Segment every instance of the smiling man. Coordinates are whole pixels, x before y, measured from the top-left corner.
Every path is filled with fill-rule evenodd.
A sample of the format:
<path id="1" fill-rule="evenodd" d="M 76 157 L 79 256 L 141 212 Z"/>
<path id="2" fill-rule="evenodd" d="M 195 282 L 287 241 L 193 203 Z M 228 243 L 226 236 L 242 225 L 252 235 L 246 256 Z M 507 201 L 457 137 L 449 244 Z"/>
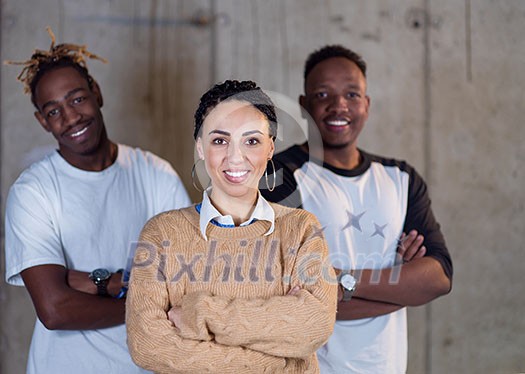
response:
<path id="1" fill-rule="evenodd" d="M 143 371 L 132 362 L 126 346 L 125 311 L 126 284 L 122 282 L 122 268 L 126 267 L 132 246 L 146 221 L 154 215 L 164 211 L 189 205 L 190 201 L 180 179 L 169 163 L 148 152 L 112 142 L 108 137 L 101 109 L 103 100 L 99 86 L 86 69 L 84 57 L 97 58 L 82 47 L 70 44 L 54 45 L 54 37 L 51 33 L 53 41 L 49 51 L 35 51 L 18 78 L 23 82 L 36 108 L 35 116 L 43 128 L 54 136 L 58 143 L 58 149 L 24 171 L 10 189 L 6 206 L 6 281 L 14 285 L 25 285 L 31 297 L 38 317 L 33 334 L 27 369 L 27 373 L 137 373 Z"/>
<path id="2" fill-rule="evenodd" d="M 323 233 L 328 243 L 332 265 L 338 269 L 340 285 L 337 319 L 333 334 L 327 344 L 318 351 L 321 373 L 405 373 L 407 366 L 407 333 L 406 306 L 421 305 L 451 291 L 452 263 L 439 226 L 433 215 L 426 185 L 413 168 L 404 162 L 370 154 L 357 147 L 358 138 L 368 118 L 371 100 L 367 94 L 366 65 L 361 56 L 341 46 L 335 45 L 325 47 L 311 54 L 306 61 L 304 76 L 304 93 L 299 100 L 309 124 L 309 143 L 294 146 L 274 157 L 277 179 L 282 181 L 273 192 L 261 191 L 268 200 L 306 209 L 316 215 L 323 228 Z M 317 133 L 321 141 L 314 141 Z"/>

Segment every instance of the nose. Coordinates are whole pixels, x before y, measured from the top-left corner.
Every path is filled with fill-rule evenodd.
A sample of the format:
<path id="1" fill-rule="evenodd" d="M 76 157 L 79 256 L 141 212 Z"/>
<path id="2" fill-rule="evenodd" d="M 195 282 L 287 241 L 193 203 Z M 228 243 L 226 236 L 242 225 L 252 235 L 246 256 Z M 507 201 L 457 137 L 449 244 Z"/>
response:
<path id="1" fill-rule="evenodd" d="M 63 109 L 63 117 L 66 124 L 72 126 L 70 125 L 75 125 L 81 118 L 81 114 L 74 107 L 69 105 L 65 105 Z"/>
<path id="2" fill-rule="evenodd" d="M 228 148 L 228 160 L 230 164 L 239 164 L 243 162 L 244 158 L 244 154 L 241 146 L 231 142 Z"/>
<path id="3" fill-rule="evenodd" d="M 331 100 L 328 109 L 334 111 L 344 111 L 348 110 L 348 102 L 344 96 L 345 95 L 334 95 Z"/>

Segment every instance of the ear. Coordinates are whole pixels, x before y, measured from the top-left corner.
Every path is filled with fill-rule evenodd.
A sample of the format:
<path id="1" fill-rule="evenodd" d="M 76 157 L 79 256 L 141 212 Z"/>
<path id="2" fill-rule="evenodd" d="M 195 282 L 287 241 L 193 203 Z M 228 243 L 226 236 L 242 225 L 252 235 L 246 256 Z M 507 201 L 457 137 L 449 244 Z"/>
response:
<path id="1" fill-rule="evenodd" d="M 42 114 L 38 111 L 35 111 L 34 114 L 35 117 L 42 127 L 48 132 L 52 131 L 51 130 L 45 119 Z"/>
<path id="2" fill-rule="evenodd" d="M 305 108 L 306 102 L 306 96 L 304 95 L 300 95 L 298 99 L 301 111 L 301 115 L 303 119 L 308 119 L 307 114 L 307 112 Z"/>
<path id="3" fill-rule="evenodd" d="M 371 100 L 369 96 L 367 95 L 365 96 L 366 100 L 366 113 L 367 117 L 368 117 L 370 105 L 371 104 Z"/>
<path id="4" fill-rule="evenodd" d="M 199 159 L 204 160 L 204 153 L 202 141 L 202 138 L 199 136 L 196 141 L 196 147 L 199 158 Z"/>
<path id="5" fill-rule="evenodd" d="M 100 88 L 98 84 L 95 80 L 93 80 L 92 85 L 92 91 L 96 98 L 98 104 L 101 109 L 103 106 L 103 99 Z"/>
<path id="6" fill-rule="evenodd" d="M 275 143 L 272 139 L 271 144 L 271 146 L 269 154 L 268 159 L 271 159 L 273 157 L 275 149 Z"/>

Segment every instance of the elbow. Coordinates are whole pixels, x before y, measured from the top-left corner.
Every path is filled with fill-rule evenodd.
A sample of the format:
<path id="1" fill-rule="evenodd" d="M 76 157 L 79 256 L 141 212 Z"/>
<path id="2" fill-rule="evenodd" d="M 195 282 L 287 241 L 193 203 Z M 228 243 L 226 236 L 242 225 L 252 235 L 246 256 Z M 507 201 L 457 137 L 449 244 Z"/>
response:
<path id="1" fill-rule="evenodd" d="M 52 306 L 48 306 L 37 311 L 38 318 L 45 328 L 49 330 L 63 330 L 67 329 L 67 322 L 61 312 Z"/>
<path id="2" fill-rule="evenodd" d="M 429 289 L 429 293 L 432 297 L 432 300 L 436 298 L 450 293 L 452 285 L 451 280 L 443 271 L 430 283 Z"/>
<path id="3" fill-rule="evenodd" d="M 310 328 L 304 339 L 305 344 L 297 344 L 293 347 L 289 347 L 293 350 L 291 357 L 300 358 L 308 357 L 313 354 L 328 341 L 333 332 L 335 321 L 335 313 L 332 313 L 319 320 L 315 327 Z"/>
<path id="4" fill-rule="evenodd" d="M 147 370 L 152 370 L 158 369 L 158 367 L 154 367 L 151 362 L 151 357 L 156 357 L 155 352 L 152 352 L 147 348 L 152 346 L 149 344 L 143 344 L 139 346 L 133 337 L 129 335 L 129 329 L 128 331 L 128 340 L 127 342 L 130 355 L 134 363 L 138 366 Z"/>
<path id="5" fill-rule="evenodd" d="M 412 302 L 407 303 L 406 306 L 415 307 L 424 305 L 434 300 L 439 297 L 450 293 L 452 285 L 451 281 L 444 273 L 443 275 L 427 283 L 427 287 L 424 289 L 419 298 L 418 298 Z"/>
<path id="6" fill-rule="evenodd" d="M 435 288 L 434 292 L 435 290 L 436 297 L 442 296 L 450 293 L 452 289 L 452 282 L 451 280 L 448 276 L 444 275 L 440 278 L 440 280 L 436 282 Z"/>

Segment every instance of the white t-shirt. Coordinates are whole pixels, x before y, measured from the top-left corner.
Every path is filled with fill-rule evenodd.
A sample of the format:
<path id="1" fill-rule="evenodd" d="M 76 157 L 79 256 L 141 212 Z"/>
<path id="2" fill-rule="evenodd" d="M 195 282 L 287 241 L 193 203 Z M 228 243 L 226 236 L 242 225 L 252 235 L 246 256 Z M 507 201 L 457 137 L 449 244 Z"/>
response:
<path id="1" fill-rule="evenodd" d="M 273 157 L 277 183 L 275 191 L 260 190 L 267 200 L 293 207 L 301 207 L 315 214 L 319 220 L 330 251 L 330 260 L 335 267 L 345 270 L 356 269 L 377 269 L 390 268 L 399 260 L 396 255 L 401 233 L 415 229 L 425 237 L 426 255 L 439 261 L 448 277 L 452 277 L 452 263 L 439 226 L 433 214 L 426 184 L 416 171 L 405 162 L 366 153 L 360 150 L 362 161 L 358 167 L 350 170 L 336 168 L 312 157 L 297 144 Z M 337 320 L 332 335 L 328 341 L 317 353 L 321 374 L 347 374 L 405 373 L 407 365 L 407 322 L 406 307 L 394 312 L 376 317 L 353 320 Z M 397 282 L 398 273 L 394 272 L 390 282 Z"/>
<path id="2" fill-rule="evenodd" d="M 56 152 L 46 157 L 24 171 L 9 191 L 6 207 L 6 281 L 13 285 L 24 285 L 20 273 L 24 269 L 43 264 L 56 264 L 72 269 L 89 272 L 97 268 L 106 268 L 112 272 L 125 267 L 132 256 L 131 252 L 143 226 L 149 218 L 163 211 L 180 208 L 190 205 L 190 199 L 179 177 L 168 162 L 150 153 L 119 144 L 117 161 L 102 172 L 90 172 L 77 169 L 69 164 Z M 76 331 L 48 330 L 37 320 L 32 339 L 27 370 L 28 373 L 135 373 L 144 372 L 132 362 L 126 344 L 125 324 L 105 329 Z"/>
<path id="3" fill-rule="evenodd" d="M 314 163 L 309 163 L 307 173 L 304 168 L 295 170 L 295 179 L 301 181 L 299 187 L 303 201 L 303 208 L 315 213 L 324 229 L 324 234 L 330 250 L 330 260 L 335 267 L 345 270 L 358 269 L 377 269 L 390 268 L 395 264 L 398 241 L 403 229 L 407 205 L 408 174 L 395 167 L 386 167 L 378 163 L 372 163 L 364 174 L 353 177 L 343 176 Z M 332 335 L 327 343 L 317 351 L 321 373 L 328 374 L 358 373 L 363 374 L 390 373 L 400 374 L 406 372 L 407 360 L 407 327 L 406 308 L 378 317 L 353 320 L 337 320 Z"/>

